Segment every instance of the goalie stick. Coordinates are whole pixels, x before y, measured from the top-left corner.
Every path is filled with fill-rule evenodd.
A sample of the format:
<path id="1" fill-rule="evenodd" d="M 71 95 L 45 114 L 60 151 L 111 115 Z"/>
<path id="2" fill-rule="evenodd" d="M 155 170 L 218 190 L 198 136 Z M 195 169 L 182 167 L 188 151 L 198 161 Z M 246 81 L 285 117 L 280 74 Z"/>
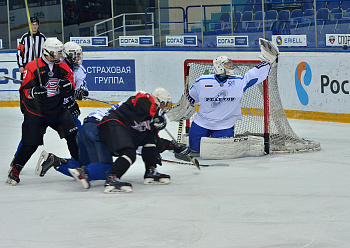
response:
<path id="1" fill-rule="evenodd" d="M 183 127 L 185 120 L 183 119 L 182 118 L 179 122 L 177 137 L 177 142 L 180 143 L 182 142 L 183 128 Z M 188 93 L 187 92 L 189 79 L 189 66 L 187 66 L 187 69 L 185 81 L 185 85 L 184 94 Z"/>

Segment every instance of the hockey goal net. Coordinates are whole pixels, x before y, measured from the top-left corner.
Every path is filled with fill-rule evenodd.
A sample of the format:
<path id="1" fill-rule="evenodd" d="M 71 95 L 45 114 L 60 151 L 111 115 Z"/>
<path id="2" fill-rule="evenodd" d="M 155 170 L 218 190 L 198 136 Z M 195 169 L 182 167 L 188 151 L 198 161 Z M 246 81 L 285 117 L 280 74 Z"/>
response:
<path id="1" fill-rule="evenodd" d="M 242 115 L 243 119 L 235 122 L 235 137 L 251 135 L 264 137 L 265 143 L 265 153 L 288 153 L 320 150 L 320 143 L 314 141 L 303 139 L 297 136 L 290 125 L 284 111 L 279 93 L 277 79 L 277 67 L 271 69 L 269 76 L 264 82 L 249 88 L 244 94 L 241 100 Z M 185 84 L 185 91 L 187 91 L 194 82 L 202 75 L 214 74 L 213 60 L 201 60 L 189 59 L 184 62 Z M 262 61 L 256 60 L 237 60 L 232 62 L 240 69 L 242 75 Z M 185 132 L 188 133 L 191 121 L 187 119 Z M 182 136 L 183 129 L 179 128 L 179 133 L 178 137 Z"/>

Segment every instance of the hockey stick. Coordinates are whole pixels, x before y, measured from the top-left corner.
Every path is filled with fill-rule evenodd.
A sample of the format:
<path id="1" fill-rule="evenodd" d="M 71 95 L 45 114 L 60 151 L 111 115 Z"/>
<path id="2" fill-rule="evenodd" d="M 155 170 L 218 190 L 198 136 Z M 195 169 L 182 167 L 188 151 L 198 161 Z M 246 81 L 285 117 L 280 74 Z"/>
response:
<path id="1" fill-rule="evenodd" d="M 194 159 L 191 156 L 187 155 L 185 156 L 190 160 L 193 165 L 195 165 L 200 171 L 200 165 L 197 159 L 192 160 Z M 174 138 L 170 132 L 165 128 L 164 129 L 168 134 L 171 138 L 173 143 L 176 145 L 179 143 L 174 139 Z"/>
<path id="2" fill-rule="evenodd" d="M 104 101 L 96 99 L 89 97 L 84 96 L 83 98 L 86 100 L 94 101 L 110 105 L 116 105 L 113 103 Z"/>
<path id="3" fill-rule="evenodd" d="M 41 78 L 41 76 L 39 68 L 37 55 L 36 53 L 34 40 L 32 28 L 31 23 L 29 11 L 28 4 L 27 0 L 25 0 L 26 9 L 28 21 L 29 28 L 30 30 L 31 38 L 33 45 L 33 51 L 36 63 L 38 76 L 39 80 L 40 86 L 43 86 Z"/>
<path id="4" fill-rule="evenodd" d="M 6 79 L 15 81 L 20 82 L 21 82 L 22 84 L 23 80 L 13 78 L 6 76 L 0 76 L 0 81 Z"/>
<path id="5" fill-rule="evenodd" d="M 229 166 L 229 164 L 227 163 L 217 163 L 213 164 L 199 164 L 199 166 L 207 167 L 216 166 Z M 192 162 L 183 162 L 175 161 L 164 159 L 162 159 L 163 162 L 172 163 L 180 164 L 189 165 L 193 165 Z"/>
<path id="6" fill-rule="evenodd" d="M 192 167 L 193 163 L 191 162 L 183 162 L 171 160 L 165 159 L 162 158 L 161 161 L 163 162 L 176 164 L 191 165 Z M 229 164 L 227 163 L 217 163 L 213 164 L 198 164 L 203 167 L 220 166 L 229 166 Z M 138 156 L 143 156 L 139 153 L 137 153 Z"/>

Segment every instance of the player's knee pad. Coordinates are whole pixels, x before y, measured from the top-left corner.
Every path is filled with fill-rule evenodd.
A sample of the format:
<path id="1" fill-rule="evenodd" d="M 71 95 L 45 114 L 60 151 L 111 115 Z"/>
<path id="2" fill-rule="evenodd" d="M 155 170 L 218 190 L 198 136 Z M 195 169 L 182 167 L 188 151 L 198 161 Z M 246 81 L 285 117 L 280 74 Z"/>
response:
<path id="1" fill-rule="evenodd" d="M 136 159 L 136 151 L 134 149 L 130 148 L 125 148 L 127 149 L 123 149 L 120 153 L 120 157 L 124 158 L 125 160 L 129 162 L 130 165 L 134 163 Z"/>

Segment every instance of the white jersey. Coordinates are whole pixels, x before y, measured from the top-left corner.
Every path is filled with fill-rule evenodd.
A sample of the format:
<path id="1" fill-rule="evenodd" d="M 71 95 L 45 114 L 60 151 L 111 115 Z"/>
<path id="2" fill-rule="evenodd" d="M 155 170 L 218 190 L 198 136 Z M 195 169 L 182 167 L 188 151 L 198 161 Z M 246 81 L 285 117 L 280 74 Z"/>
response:
<path id="1" fill-rule="evenodd" d="M 106 113 L 99 109 L 96 109 L 87 116 L 89 117 L 93 117 L 100 121 L 101 121 L 103 117 L 104 117 Z"/>
<path id="2" fill-rule="evenodd" d="M 264 61 L 248 71 L 244 76 L 232 77 L 227 78 L 224 82 L 220 82 L 215 74 L 211 75 L 203 75 L 191 86 L 187 96 L 188 99 L 192 104 L 200 102 L 200 108 L 197 114 L 194 118 L 194 122 L 201 127 L 212 130 L 218 130 L 227 129 L 233 127 L 236 121 L 242 119 L 240 101 L 244 93 L 248 88 L 264 81 L 267 77 L 271 68 L 269 64 Z"/>
<path id="3" fill-rule="evenodd" d="M 80 67 L 75 67 L 73 70 L 75 85 L 75 89 L 79 89 L 82 88 L 86 90 L 87 90 L 86 75 L 87 73 L 85 68 L 81 65 L 78 66 Z"/>

